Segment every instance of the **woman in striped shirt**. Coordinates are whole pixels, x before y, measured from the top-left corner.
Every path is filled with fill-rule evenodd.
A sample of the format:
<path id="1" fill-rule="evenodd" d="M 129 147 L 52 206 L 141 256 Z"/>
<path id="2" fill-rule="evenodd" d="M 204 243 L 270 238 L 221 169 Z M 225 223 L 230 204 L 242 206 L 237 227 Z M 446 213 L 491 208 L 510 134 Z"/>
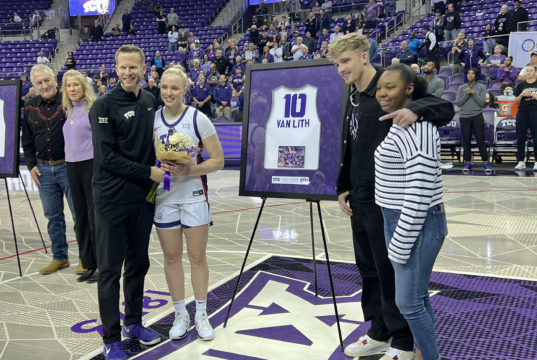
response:
<path id="1" fill-rule="evenodd" d="M 416 122 L 406 129 L 393 124 L 388 134 L 375 153 L 375 201 L 382 208 L 388 255 L 394 268 L 396 288 L 396 303 L 409 325 L 413 334 L 416 348 L 421 354 L 424 360 L 436 360 L 440 358 L 436 340 L 433 311 L 429 300 L 428 285 L 431 276 L 433 265 L 447 234 L 446 219 L 442 200 L 443 190 L 440 165 L 440 142 L 438 130 L 431 122 Z M 427 96 L 427 85 L 424 79 L 415 75 L 409 66 L 398 64 L 387 69 L 378 81 L 376 97 L 384 111 L 392 112 L 405 107 L 411 101 Z"/>

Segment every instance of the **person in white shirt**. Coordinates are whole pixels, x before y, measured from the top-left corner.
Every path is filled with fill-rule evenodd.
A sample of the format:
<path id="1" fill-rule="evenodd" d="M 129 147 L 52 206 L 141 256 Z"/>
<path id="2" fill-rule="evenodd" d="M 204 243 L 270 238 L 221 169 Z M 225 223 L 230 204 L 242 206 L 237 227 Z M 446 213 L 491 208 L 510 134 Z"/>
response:
<path id="1" fill-rule="evenodd" d="M 341 31 L 340 33 L 340 28 L 337 24 L 334 28 L 334 34 L 333 32 L 330 36 L 330 41 L 334 40 L 336 38 L 344 35 Z"/>
<path id="2" fill-rule="evenodd" d="M 283 62 L 283 54 L 282 49 L 279 45 L 277 41 L 274 41 L 271 45 L 273 46 L 272 47 L 269 52 L 274 58 L 274 62 L 276 63 Z"/>
<path id="3" fill-rule="evenodd" d="M 49 59 L 46 57 L 45 57 L 43 52 L 42 51 L 38 54 L 39 56 L 37 58 L 37 64 L 45 64 L 50 63 Z"/>
<path id="4" fill-rule="evenodd" d="M 299 60 L 303 55 L 303 49 L 306 48 L 307 50 L 307 46 L 303 44 L 303 40 L 302 37 L 298 37 L 297 40 L 297 44 L 292 47 L 291 52 L 293 56 L 293 60 Z"/>

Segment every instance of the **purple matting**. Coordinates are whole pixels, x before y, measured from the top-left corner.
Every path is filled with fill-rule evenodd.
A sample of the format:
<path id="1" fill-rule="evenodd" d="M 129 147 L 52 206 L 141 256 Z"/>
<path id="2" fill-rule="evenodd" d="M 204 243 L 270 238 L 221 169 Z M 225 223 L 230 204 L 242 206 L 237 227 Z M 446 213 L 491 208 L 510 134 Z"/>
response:
<path id="1" fill-rule="evenodd" d="M 429 290 L 435 293 L 430 299 L 435 312 L 437 336 L 442 359 L 457 360 L 484 359 L 507 360 L 524 360 L 537 359 L 537 285 L 535 281 L 435 272 L 432 276 Z M 326 263 L 320 261 L 317 265 L 319 298 L 314 297 L 312 260 L 274 256 L 244 272 L 240 286 L 241 291 L 236 298 L 229 323 L 234 321 L 233 316 L 245 308 L 262 310 L 258 316 L 287 313 L 285 306 L 274 303 L 264 308 L 250 303 L 269 281 L 287 284 L 287 292 L 315 305 L 332 304 Z M 237 333 L 295 344 L 303 347 L 312 345 L 308 335 L 300 332 L 298 324 L 300 320 L 295 319 L 292 323 L 286 324 L 265 322 L 263 327 L 256 326 L 249 330 L 243 330 Z M 361 279 L 354 264 L 332 262 L 331 267 L 339 304 L 354 302 L 359 306 Z M 236 276 L 208 293 L 208 311 L 213 328 L 222 325 L 227 311 L 226 303 L 230 300 L 236 281 Z M 196 330 L 192 329 L 185 339 L 165 342 L 150 349 L 136 359 L 158 359 L 186 346 L 197 340 Z M 262 356 L 235 353 L 229 349 L 211 349 L 199 354 L 216 359 L 271 359 L 270 355 L 265 351 Z M 356 328 L 344 340 L 345 345 L 351 343 L 369 329 L 364 324 L 346 319 L 340 309 L 340 320 L 345 323 L 356 324 Z M 150 327 L 166 338 L 175 314 L 171 313 Z M 338 349 L 338 344 L 326 344 L 327 353 L 332 353 L 329 359 L 349 359 Z M 329 326 L 329 331 L 335 331 L 335 316 L 317 316 L 319 321 Z M 125 348 L 132 354 L 143 350 L 135 341 L 124 341 Z M 190 314 L 195 314 L 195 305 L 191 302 L 186 306 Z M 101 354 L 93 359 L 103 359 Z M 305 289 L 304 282 L 309 283 Z"/>

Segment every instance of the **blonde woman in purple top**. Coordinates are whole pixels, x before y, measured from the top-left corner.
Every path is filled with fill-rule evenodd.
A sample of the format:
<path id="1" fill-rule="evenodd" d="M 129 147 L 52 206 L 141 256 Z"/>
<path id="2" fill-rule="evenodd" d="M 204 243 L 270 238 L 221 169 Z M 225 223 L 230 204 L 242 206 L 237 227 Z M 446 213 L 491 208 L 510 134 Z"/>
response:
<path id="1" fill-rule="evenodd" d="M 76 224 L 75 231 L 79 247 L 80 259 L 87 270 L 76 280 L 81 281 L 98 282 L 98 276 L 95 243 L 95 232 L 92 190 L 93 164 L 93 154 L 92 135 L 89 118 L 89 111 L 96 99 L 95 93 L 86 80 L 85 76 L 76 70 L 69 70 L 64 74 L 62 82 L 62 103 L 67 119 L 63 127 L 65 150 L 65 161 L 67 165 L 67 175 L 73 201 L 74 215 Z"/>

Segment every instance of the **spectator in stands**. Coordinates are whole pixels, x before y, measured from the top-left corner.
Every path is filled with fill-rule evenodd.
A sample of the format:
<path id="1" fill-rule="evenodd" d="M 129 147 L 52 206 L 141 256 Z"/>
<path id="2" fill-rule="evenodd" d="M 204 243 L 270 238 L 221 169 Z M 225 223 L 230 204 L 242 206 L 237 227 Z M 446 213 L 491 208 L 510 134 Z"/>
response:
<path id="1" fill-rule="evenodd" d="M 34 87 L 30 87 L 26 96 L 24 96 L 24 106 L 33 98 L 37 95 L 36 93 L 36 89 Z"/>
<path id="2" fill-rule="evenodd" d="M 326 15 L 324 10 L 321 9 L 320 13 L 320 17 L 316 19 L 316 32 L 314 33 L 316 38 L 318 38 L 321 34 L 323 29 L 327 29 L 330 30 L 330 24 L 331 26 L 330 20 Z"/>
<path id="3" fill-rule="evenodd" d="M 84 43 L 85 42 L 89 42 L 91 39 L 91 34 L 89 28 L 86 26 L 85 26 L 82 33 L 81 32 L 80 44 Z"/>
<path id="4" fill-rule="evenodd" d="M 410 66 L 412 70 L 413 70 L 415 74 L 416 72 L 416 75 L 420 75 L 421 71 L 419 65 L 415 63 Z"/>
<path id="5" fill-rule="evenodd" d="M 417 62 L 417 55 L 409 49 L 409 45 L 408 41 L 404 40 L 401 43 L 401 51 L 395 55 L 395 58 L 398 58 L 400 62 L 405 64 L 409 66 L 414 63 Z"/>
<path id="6" fill-rule="evenodd" d="M 280 44 L 279 44 L 282 50 L 282 57 L 284 61 L 292 60 L 291 45 L 287 40 L 287 36 L 283 36 L 280 41 Z"/>
<path id="7" fill-rule="evenodd" d="M 39 12 L 40 11 L 36 9 L 32 14 L 30 18 L 30 28 L 32 29 L 36 29 L 40 24 L 42 20 L 42 18 Z"/>
<path id="8" fill-rule="evenodd" d="M 495 96 L 491 92 L 487 92 L 486 94 L 485 101 L 485 108 L 493 108 L 498 109 L 499 107 L 497 103 L 496 102 Z"/>
<path id="9" fill-rule="evenodd" d="M 184 67 L 186 70 L 187 66 L 186 67 L 187 58 L 188 58 L 186 53 L 185 52 L 183 47 L 179 47 L 178 49 L 178 53 L 176 55 L 175 62 L 180 65 Z"/>
<path id="10" fill-rule="evenodd" d="M 309 60 L 313 59 L 313 55 L 308 52 L 307 48 L 306 46 L 303 50 L 302 55 L 298 60 Z"/>
<path id="11" fill-rule="evenodd" d="M 369 60 L 371 64 L 375 63 L 379 61 L 378 45 L 377 41 L 370 36 L 369 29 L 364 29 L 362 34 L 366 36 L 368 40 L 370 45 L 369 52 Z"/>
<path id="12" fill-rule="evenodd" d="M 117 23 L 115 27 L 113 27 L 111 31 L 112 35 L 112 36 L 116 37 L 121 35 L 121 28 L 119 23 Z"/>
<path id="13" fill-rule="evenodd" d="M 99 20 L 98 19 L 94 19 L 94 24 L 91 29 L 91 35 L 92 41 L 96 42 L 101 41 L 103 34 L 103 27 L 99 24 Z"/>
<path id="14" fill-rule="evenodd" d="M 105 85 L 101 85 L 98 87 L 97 96 L 98 97 L 99 97 L 103 95 L 107 92 L 107 87 Z"/>
<path id="15" fill-rule="evenodd" d="M 155 55 L 152 59 L 151 62 L 151 66 L 153 66 L 154 65 L 158 74 L 159 74 L 159 79 L 164 71 L 165 71 L 166 65 L 164 58 L 161 57 L 161 55 L 160 51 L 156 50 Z"/>
<path id="16" fill-rule="evenodd" d="M 129 31 L 132 19 L 132 17 L 127 8 L 122 16 L 123 32 L 127 33 Z"/>
<path id="17" fill-rule="evenodd" d="M 435 35 L 430 30 L 429 26 L 425 26 L 423 29 L 423 33 L 425 37 L 425 40 L 422 46 L 425 46 L 427 54 L 426 59 L 427 61 L 431 61 L 435 63 L 435 66 L 438 70 L 440 67 L 440 51 L 438 42 Z"/>
<path id="18" fill-rule="evenodd" d="M 75 69 L 76 67 L 76 63 L 77 63 L 76 59 L 75 59 L 72 51 L 68 51 L 68 56 L 65 62 L 65 65 L 68 70 Z"/>
<path id="19" fill-rule="evenodd" d="M 177 29 L 175 25 L 173 25 L 168 33 L 168 51 L 177 51 L 178 47 L 178 39 L 179 33 L 178 35 Z"/>
<path id="20" fill-rule="evenodd" d="M 138 32 L 134 25 L 135 24 L 130 24 L 129 31 L 126 33 L 131 36 L 136 36 Z"/>
<path id="21" fill-rule="evenodd" d="M 477 81 L 480 73 L 474 68 L 470 68 L 466 75 L 468 82 L 459 87 L 456 100 L 456 104 L 460 109 L 460 121 L 462 133 L 462 143 L 464 151 L 463 159 L 466 162 L 462 172 L 468 173 L 472 168 L 472 155 L 471 150 L 472 132 L 475 136 L 476 142 L 482 159 L 485 172 L 492 172 L 484 138 L 484 118 L 482 113 L 485 103 L 486 87 Z"/>
<path id="22" fill-rule="evenodd" d="M 443 16 L 445 12 L 445 4 L 446 0 L 431 0 L 431 5 L 432 3 L 433 11 L 436 13 L 438 10 Z"/>
<path id="23" fill-rule="evenodd" d="M 259 32 L 256 25 L 252 25 L 247 31 L 249 31 L 250 37 L 250 42 L 254 44 L 254 45 L 258 45 L 259 41 Z"/>
<path id="24" fill-rule="evenodd" d="M 316 23 L 317 25 L 317 20 L 315 17 L 313 12 L 310 12 L 305 22 L 305 30 L 306 32 L 310 32 L 312 34 L 317 34 Z"/>
<path id="25" fill-rule="evenodd" d="M 148 6 L 147 11 L 148 14 L 155 14 L 155 6 L 153 1 L 151 1 Z"/>
<path id="26" fill-rule="evenodd" d="M 200 67 L 205 74 L 207 74 L 209 73 L 212 62 L 209 58 L 208 54 L 206 52 L 203 57 L 201 61 Z"/>
<path id="27" fill-rule="evenodd" d="M 279 46 L 278 41 L 273 41 L 271 44 L 270 54 L 273 56 L 275 64 L 276 63 L 283 62 L 283 52 L 281 47 Z"/>
<path id="28" fill-rule="evenodd" d="M 211 93 L 213 92 L 214 88 L 218 85 L 220 77 L 220 73 L 218 71 L 215 64 L 211 64 L 211 65 L 207 74 L 206 78 L 206 82 L 211 88 Z"/>
<path id="29" fill-rule="evenodd" d="M 304 49 L 305 47 L 307 50 L 307 46 L 303 44 L 302 37 L 298 37 L 297 40 L 297 44 L 295 45 L 291 48 L 291 52 L 293 55 L 293 60 L 298 60 L 302 57 Z"/>
<path id="30" fill-rule="evenodd" d="M 236 74 L 237 69 L 239 69 L 239 67 L 244 75 L 245 72 L 245 65 L 244 65 L 242 57 L 239 55 L 238 55 L 235 60 L 231 73 L 232 75 Z"/>
<path id="31" fill-rule="evenodd" d="M 200 84 L 195 85 L 192 89 L 192 100 L 195 104 L 197 109 L 198 109 L 208 117 L 210 118 L 213 117 L 210 103 L 212 96 L 213 91 L 211 87 L 208 83 L 204 83 L 204 75 L 200 75 L 198 79 Z"/>
<path id="32" fill-rule="evenodd" d="M 201 59 L 200 59 L 197 51 L 191 51 L 192 58 L 191 59 L 188 64 L 188 68 L 189 70 L 193 68 L 194 64 L 193 66 L 195 60 L 199 61 L 200 65 L 200 69 L 201 67 Z"/>
<path id="33" fill-rule="evenodd" d="M 364 28 L 367 29 L 371 29 L 376 27 L 378 19 L 379 19 L 380 15 L 380 8 L 379 4 L 374 1 L 376 0 L 369 0 L 368 4 L 366 5 L 364 10 L 365 16 L 365 23 Z"/>
<path id="34" fill-rule="evenodd" d="M 321 7 L 319 1 L 316 1 L 313 6 L 311 10 L 311 13 L 316 17 L 320 17 L 320 13 Z"/>
<path id="35" fill-rule="evenodd" d="M 525 150 L 528 128 L 530 129 L 533 139 L 537 139 L 537 116 L 534 115 L 537 111 L 537 67 L 533 65 L 529 65 L 525 67 L 526 79 L 517 84 L 514 91 L 515 101 L 519 106 L 516 118 L 517 148 L 518 146 L 517 157 L 518 163 L 515 169 L 520 170 L 526 167 L 524 162 L 525 154 Z M 533 170 L 537 172 L 537 146 L 534 146 L 534 156 L 536 160 L 534 166 Z"/>
<path id="36" fill-rule="evenodd" d="M 96 74 L 95 74 L 93 78 L 94 82 L 99 81 L 101 81 L 101 85 L 102 84 L 106 86 L 108 82 L 109 75 L 106 73 L 104 65 L 100 65 L 99 68 L 99 72 Z"/>
<path id="37" fill-rule="evenodd" d="M 195 84 L 198 82 L 198 78 L 201 72 L 200 63 L 199 59 L 194 59 L 193 62 L 193 66 L 189 73 L 189 77 L 194 84 Z M 206 78 L 202 79 L 205 80 L 205 79 Z"/>
<path id="38" fill-rule="evenodd" d="M 420 40 L 415 32 L 412 32 L 408 40 L 408 47 L 417 57 L 418 55 L 418 50 L 421 46 L 422 45 L 422 41 Z"/>
<path id="39" fill-rule="evenodd" d="M 436 72 L 436 68 L 434 62 L 428 61 L 423 67 L 423 72 L 425 76 L 427 83 L 427 92 L 440 98 L 444 94 L 444 90 L 445 86 L 444 80 L 436 76 L 435 77 Z"/>
<path id="40" fill-rule="evenodd" d="M 93 85 L 94 85 L 93 87 L 94 93 L 98 95 L 99 89 L 101 86 L 102 85 L 103 85 L 101 81 L 99 80 L 95 80 Z"/>
<path id="41" fill-rule="evenodd" d="M 329 51 L 328 47 L 328 43 L 327 41 L 323 41 L 321 44 L 321 46 L 317 51 L 317 55 L 319 55 L 319 58 L 323 59 L 328 57 L 328 51 Z"/>
<path id="42" fill-rule="evenodd" d="M 461 63 L 461 58 L 460 56 L 465 48 L 468 46 L 467 42 L 465 38 L 465 33 L 461 31 L 457 36 L 457 39 L 454 41 L 453 46 L 451 52 L 452 53 L 454 58 L 452 67 L 453 73 L 458 73 L 463 71 L 463 68 L 460 63 Z"/>
<path id="43" fill-rule="evenodd" d="M 221 75 L 226 75 L 230 73 L 232 68 L 232 65 L 230 61 L 223 56 L 222 50 L 218 50 L 216 53 L 216 57 L 213 63 L 214 63 L 218 71 Z"/>
<path id="44" fill-rule="evenodd" d="M 489 75 L 490 79 L 495 80 L 498 78 L 498 74 L 501 69 L 505 66 L 504 64 L 506 56 L 502 54 L 503 49 L 503 45 L 497 44 L 494 49 L 494 54 L 490 56 L 486 61 L 486 65 L 489 69 Z"/>
<path id="45" fill-rule="evenodd" d="M 27 99 L 29 99 L 27 96 L 32 85 L 27 79 L 27 78 L 26 74 L 22 73 L 20 74 L 21 86 L 20 94 L 21 96 L 21 103 L 20 101 L 21 108 L 24 107 L 24 104 Z"/>
<path id="46" fill-rule="evenodd" d="M 244 52 L 243 63 L 245 63 L 246 64 L 248 60 L 250 60 L 254 63 L 257 63 L 259 55 L 255 49 L 255 45 L 252 43 L 245 43 L 244 48 Z"/>
<path id="47" fill-rule="evenodd" d="M 303 38 L 303 42 L 308 48 L 309 53 L 313 54 L 315 51 L 317 47 L 317 41 L 313 38 L 311 33 L 308 31 L 307 30 L 305 38 Z"/>
<path id="48" fill-rule="evenodd" d="M 47 275 L 70 266 L 69 259 L 64 210 L 64 195 L 67 200 L 71 213 L 74 214 L 65 161 L 64 140 L 62 129 L 66 120 L 65 114 L 62 110 L 62 96 L 57 87 L 56 78 L 52 69 L 44 64 L 39 64 L 32 67 L 30 75 L 33 86 L 38 90 L 39 95 L 27 101 L 24 110 L 24 117 L 22 123 L 22 145 L 27 166 L 33 181 L 38 188 L 45 216 L 48 220 L 48 232 L 52 245 L 52 260 L 50 264 L 40 270 L 40 274 Z"/>
<path id="49" fill-rule="evenodd" d="M 440 11 L 436 11 L 435 16 L 435 17 L 432 21 L 431 27 L 436 37 L 438 42 L 439 42 L 443 41 L 444 37 L 445 18 L 444 17 L 441 13 Z"/>
<path id="50" fill-rule="evenodd" d="M 21 18 L 16 11 L 13 14 L 12 18 L 11 16 L 11 22 L 15 24 L 18 24 L 22 23 L 22 19 Z"/>
<path id="51" fill-rule="evenodd" d="M 258 42 L 258 47 L 259 49 L 263 49 L 263 48 L 269 41 L 268 35 L 266 31 L 264 29 L 261 33 L 261 37 Z"/>
<path id="52" fill-rule="evenodd" d="M 153 78 L 149 78 L 147 82 L 147 87 L 146 85 L 145 90 L 149 91 L 155 98 L 156 99 L 158 100 L 160 96 L 160 90 L 156 83 L 155 79 Z"/>
<path id="53" fill-rule="evenodd" d="M 532 52 L 530 56 L 530 62 L 526 65 L 531 66 L 537 66 L 537 52 Z M 526 80 L 526 68 L 524 67 L 520 72 L 518 78 L 518 80 L 522 81 Z"/>
<path id="54" fill-rule="evenodd" d="M 352 14 L 348 14 L 345 21 L 344 22 L 342 28 L 342 32 L 345 34 L 352 33 L 356 31 L 356 19 L 355 21 L 352 17 Z"/>
<path id="55" fill-rule="evenodd" d="M 226 75 L 220 75 L 219 85 L 215 87 L 213 94 L 214 101 L 217 107 L 216 110 L 216 116 L 219 117 L 224 116 L 229 119 L 231 119 L 231 108 L 229 103 L 232 95 L 232 91 L 231 87 L 227 82 Z"/>
<path id="56" fill-rule="evenodd" d="M 448 9 L 445 15 L 445 21 L 444 32 L 445 40 L 448 41 L 455 40 L 459 33 L 462 22 L 460 14 L 458 11 L 455 11 L 454 3 L 449 3 L 447 7 Z"/>
<path id="57" fill-rule="evenodd" d="M 270 48 L 268 44 L 272 44 L 270 43 L 269 43 L 263 47 L 263 51 L 261 55 L 261 60 L 262 62 L 265 58 L 267 61 L 267 63 L 272 63 L 274 62 L 274 58 L 273 55 L 270 54 Z"/>
<path id="58" fill-rule="evenodd" d="M 527 29 L 529 17 L 528 10 L 522 7 L 521 6 L 521 1 L 519 0 L 515 0 L 514 3 L 514 8 L 512 11 L 512 19 L 513 25 L 512 23 L 513 28 L 512 31 L 526 31 Z M 519 25 L 518 24 L 522 22 L 525 22 Z"/>
<path id="59" fill-rule="evenodd" d="M 154 10 L 155 14 L 159 14 L 162 9 L 163 11 L 163 8 L 160 2 L 161 1 L 157 1 L 157 3 L 155 5 Z"/>
<path id="60" fill-rule="evenodd" d="M 237 68 L 236 71 L 235 75 L 232 76 L 231 81 L 231 85 L 234 91 L 236 91 L 239 96 L 242 94 L 245 81 L 245 76 L 244 76 L 241 68 Z"/>
<path id="61" fill-rule="evenodd" d="M 108 82 L 107 91 L 110 91 L 114 89 L 116 85 L 116 78 L 114 77 L 110 77 Z"/>
<path id="62" fill-rule="evenodd" d="M 340 28 L 337 24 L 334 28 L 334 32 L 330 35 L 330 41 L 332 41 L 338 37 L 345 35 L 341 32 L 340 33 Z"/>
<path id="63" fill-rule="evenodd" d="M 332 10 L 333 2 L 330 0 L 323 0 L 325 1 L 321 2 L 321 9 L 324 11 L 325 15 L 328 19 L 329 23 L 333 22 L 332 21 Z"/>
<path id="64" fill-rule="evenodd" d="M 470 68 L 474 68 L 478 69 L 480 68 L 480 64 L 484 62 L 486 58 L 483 53 L 482 49 L 475 45 L 475 40 L 472 38 L 468 38 L 468 46 L 459 54 L 461 66 L 463 66 L 465 70 L 465 75 Z M 477 76 L 480 77 L 480 73 L 478 70 Z"/>
<path id="65" fill-rule="evenodd" d="M 500 82 L 505 85 L 506 84 L 513 84 L 517 81 L 518 73 L 518 69 L 514 66 L 512 64 L 513 60 L 513 56 L 509 56 L 505 58 L 504 63 L 504 67 L 498 69 L 498 74 L 497 81 Z"/>
<path id="66" fill-rule="evenodd" d="M 183 48 L 186 49 L 188 45 L 188 28 L 186 28 L 186 24 L 184 23 L 183 22 L 178 30 L 179 37 L 178 35 L 178 46 Z"/>
<path id="67" fill-rule="evenodd" d="M 237 46 L 236 40 L 235 39 L 231 39 L 228 41 L 229 45 L 225 51 L 225 57 L 231 61 L 234 61 L 235 57 L 240 54 L 240 52 Z"/>
<path id="68" fill-rule="evenodd" d="M 312 5 L 313 5 L 313 1 L 309 0 L 300 0 L 300 7 L 302 10 L 311 9 Z"/>
<path id="69" fill-rule="evenodd" d="M 40 51 L 38 55 L 37 60 L 36 59 L 37 64 L 46 64 L 50 63 L 50 62 L 49 58 L 44 56 L 44 52 L 42 51 Z"/>
<path id="70" fill-rule="evenodd" d="M 494 23 L 496 28 L 495 35 L 504 35 L 496 38 L 497 43 L 501 44 L 507 48 L 509 40 L 509 34 L 512 30 L 512 22 L 513 24 L 512 16 L 508 9 L 508 6 L 504 4 L 501 7 L 500 13 L 498 15 Z"/>
<path id="71" fill-rule="evenodd" d="M 174 26 L 177 28 L 179 20 L 179 19 L 178 15 L 174 12 L 174 8 L 170 8 L 170 12 L 168 13 L 167 18 L 168 30 L 171 30 L 172 26 Z"/>
<path id="72" fill-rule="evenodd" d="M 166 18 L 164 14 L 163 10 L 160 10 L 158 14 L 156 15 L 156 19 L 158 26 L 158 33 L 161 34 L 166 34 Z"/>
<path id="73" fill-rule="evenodd" d="M 496 42 L 495 38 L 491 37 L 495 35 L 495 33 L 492 27 L 492 24 L 486 24 L 485 29 L 485 31 L 483 35 L 483 51 L 487 57 L 488 56 L 492 53 L 492 52 L 494 45 Z"/>
<path id="74" fill-rule="evenodd" d="M 190 57 L 193 58 L 193 53 L 196 52 L 197 52 L 200 58 L 203 57 L 204 53 L 204 49 L 201 47 L 199 39 L 195 39 L 193 43 L 190 48 Z"/>
<path id="75" fill-rule="evenodd" d="M 89 85 L 93 87 L 93 79 L 89 76 L 87 71 L 83 70 L 85 71 L 82 71 L 82 74 L 86 77 L 86 81 L 87 81 Z"/>

